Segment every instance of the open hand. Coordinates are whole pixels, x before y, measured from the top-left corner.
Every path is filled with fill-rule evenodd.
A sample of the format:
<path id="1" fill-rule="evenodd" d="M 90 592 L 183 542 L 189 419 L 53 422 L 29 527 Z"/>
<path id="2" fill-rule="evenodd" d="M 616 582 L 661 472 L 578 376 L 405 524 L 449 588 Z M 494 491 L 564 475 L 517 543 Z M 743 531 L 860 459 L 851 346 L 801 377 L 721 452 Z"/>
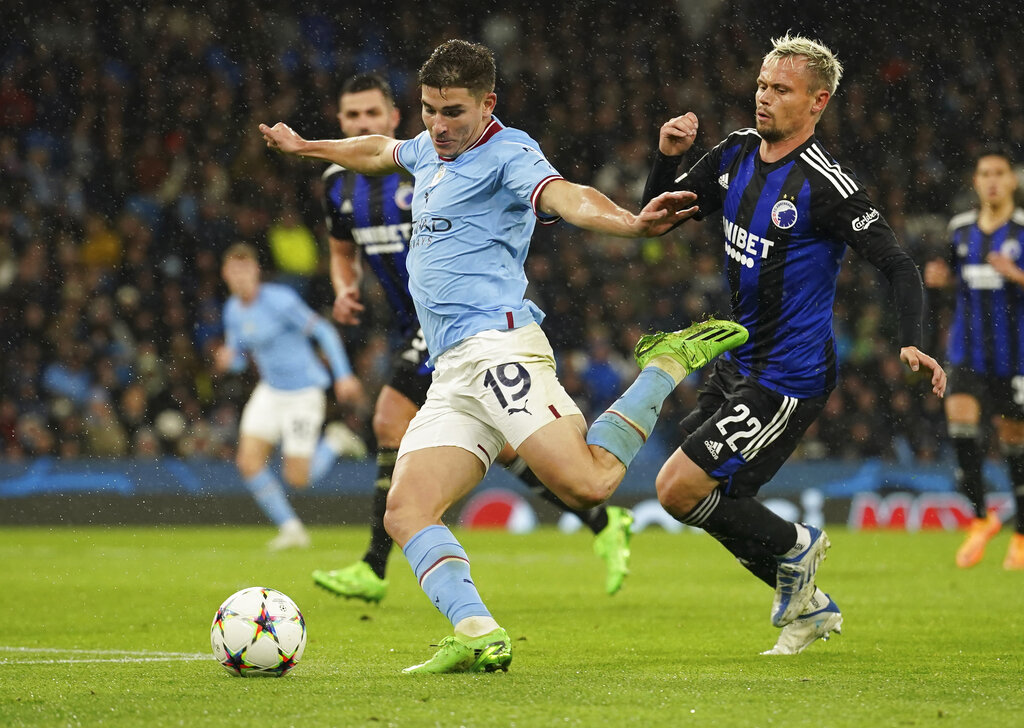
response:
<path id="1" fill-rule="evenodd" d="M 341 404 L 348 405 L 359 410 L 366 404 L 366 396 L 361 383 L 357 377 L 351 375 L 349 376 L 335 380 L 333 387 L 337 401 Z"/>
<path id="2" fill-rule="evenodd" d="M 692 204 L 697 198 L 695 193 L 688 191 L 664 192 L 650 200 L 637 217 L 637 221 L 645 235 L 652 236 L 662 235 L 684 221 L 692 217 L 699 210 L 698 206 Z"/>
<path id="3" fill-rule="evenodd" d="M 365 306 L 359 301 L 359 294 L 358 290 L 349 290 L 337 295 L 332 308 L 332 315 L 335 320 L 342 324 L 349 325 L 358 325 L 360 322 L 360 314 L 365 310 Z"/>
<path id="4" fill-rule="evenodd" d="M 922 366 L 931 370 L 932 374 L 931 378 L 932 390 L 939 398 L 943 397 L 946 387 L 947 376 L 943 369 L 934 358 L 920 351 L 916 347 L 910 346 L 900 349 L 900 358 L 913 372 L 918 372 Z"/>

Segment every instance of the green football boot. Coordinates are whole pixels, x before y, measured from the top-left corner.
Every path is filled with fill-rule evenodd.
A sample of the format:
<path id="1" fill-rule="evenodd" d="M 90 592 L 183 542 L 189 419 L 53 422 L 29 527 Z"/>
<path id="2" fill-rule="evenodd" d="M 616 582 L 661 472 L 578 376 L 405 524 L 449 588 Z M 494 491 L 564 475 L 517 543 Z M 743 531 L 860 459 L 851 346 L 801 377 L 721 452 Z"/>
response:
<path id="1" fill-rule="evenodd" d="M 746 342 L 748 338 L 748 332 L 743 326 L 735 322 L 715 319 L 711 318 L 682 330 L 673 332 L 661 332 L 642 336 L 634 348 L 634 355 L 638 366 L 643 370 L 654 357 L 667 356 L 686 368 L 687 373 L 691 373 L 703 367 L 717 356 Z"/>
<path id="2" fill-rule="evenodd" d="M 615 594 L 621 587 L 625 578 L 629 574 L 630 546 L 631 528 L 634 520 L 631 511 L 620 507 L 610 506 L 606 509 L 609 523 L 595 537 L 593 545 L 594 552 L 606 562 L 606 590 L 609 595 Z"/>
<path id="3" fill-rule="evenodd" d="M 511 642 L 505 629 L 499 628 L 480 637 L 469 639 L 458 635 L 445 637 L 438 646 L 439 648 L 432 658 L 424 663 L 404 669 L 402 673 L 415 674 L 429 674 L 506 671 L 512 659 Z"/>
<path id="4" fill-rule="evenodd" d="M 331 571 L 315 570 L 312 574 L 312 578 L 317 585 L 337 595 L 347 598 L 357 598 L 372 603 L 380 602 L 386 595 L 389 582 L 377 576 L 369 565 L 364 561 L 360 561 L 347 567 Z"/>

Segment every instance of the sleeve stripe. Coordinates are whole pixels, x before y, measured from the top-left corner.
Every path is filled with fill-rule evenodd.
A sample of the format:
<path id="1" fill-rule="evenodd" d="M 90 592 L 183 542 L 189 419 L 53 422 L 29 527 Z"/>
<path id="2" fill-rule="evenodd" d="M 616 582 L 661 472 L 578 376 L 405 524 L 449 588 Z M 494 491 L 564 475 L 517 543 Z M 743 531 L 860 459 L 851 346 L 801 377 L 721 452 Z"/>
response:
<path id="1" fill-rule="evenodd" d="M 400 160 L 398 152 L 400 147 L 405 143 L 405 140 L 398 142 L 393 148 L 393 153 L 392 151 L 394 161 L 398 166 L 408 171 L 404 164 Z"/>
<path id="2" fill-rule="evenodd" d="M 537 205 L 540 195 L 545 187 L 552 181 L 563 179 L 562 175 L 549 175 L 539 182 L 531 195 L 530 202 L 534 212 L 542 224 L 551 224 L 560 219 L 560 217 L 548 218 L 542 217 L 542 213 L 538 210 Z"/>
<path id="3" fill-rule="evenodd" d="M 815 157 L 846 186 L 847 186 L 851 194 L 857 191 L 857 185 L 849 176 L 843 173 L 839 164 L 829 160 L 821 149 L 814 144 L 806 150 L 811 155 Z"/>
<path id="4" fill-rule="evenodd" d="M 812 145 L 800 154 L 801 158 L 819 172 L 846 198 L 856 192 L 857 186 L 834 162 L 830 162 L 816 146 Z"/>

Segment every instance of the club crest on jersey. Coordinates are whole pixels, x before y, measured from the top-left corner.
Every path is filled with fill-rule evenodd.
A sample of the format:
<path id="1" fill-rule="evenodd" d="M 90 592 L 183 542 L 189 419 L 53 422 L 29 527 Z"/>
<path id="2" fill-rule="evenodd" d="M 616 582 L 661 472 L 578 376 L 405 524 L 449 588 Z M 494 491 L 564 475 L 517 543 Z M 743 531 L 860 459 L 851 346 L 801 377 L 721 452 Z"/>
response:
<path id="1" fill-rule="evenodd" d="M 445 175 L 447 170 L 446 166 L 442 164 L 438 168 L 433 178 L 429 184 L 428 188 L 435 186 L 442 180 Z"/>
<path id="2" fill-rule="evenodd" d="M 798 216 L 795 204 L 789 200 L 785 199 L 776 202 L 771 211 L 771 218 L 774 225 L 780 229 L 790 229 L 796 224 Z"/>
<path id="3" fill-rule="evenodd" d="M 402 210 L 409 210 L 412 205 L 414 190 L 413 185 L 406 182 L 403 182 L 398 185 L 394 195 L 394 201 L 397 207 Z"/>
<path id="4" fill-rule="evenodd" d="M 999 252 L 1011 260 L 1017 261 L 1021 258 L 1022 249 L 1020 240 L 1015 238 L 1011 238 L 1004 241 L 1000 247 Z"/>

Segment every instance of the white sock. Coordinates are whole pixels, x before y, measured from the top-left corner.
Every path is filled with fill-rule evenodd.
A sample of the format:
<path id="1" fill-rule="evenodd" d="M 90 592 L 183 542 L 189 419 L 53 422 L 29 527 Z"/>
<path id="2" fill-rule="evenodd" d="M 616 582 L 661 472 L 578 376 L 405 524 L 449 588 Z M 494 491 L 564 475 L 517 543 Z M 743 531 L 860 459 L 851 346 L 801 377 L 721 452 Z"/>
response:
<path id="1" fill-rule="evenodd" d="M 469 638 L 476 638 L 484 635 L 499 628 L 498 623 L 491 617 L 468 617 L 461 620 L 455 626 L 455 634 Z"/>
<path id="2" fill-rule="evenodd" d="M 285 532 L 300 532 L 304 531 L 304 526 L 300 519 L 296 518 L 291 518 L 283 523 L 280 527 L 280 531 Z"/>
<path id="3" fill-rule="evenodd" d="M 820 588 L 816 587 L 815 592 L 802 614 L 805 615 L 822 609 L 829 604 L 829 598 Z"/>
<path id="4" fill-rule="evenodd" d="M 809 530 L 801 524 L 797 523 L 795 526 L 797 533 L 797 539 L 795 545 L 780 558 L 786 559 L 796 557 L 809 547 L 811 540 L 811 536 Z"/>

